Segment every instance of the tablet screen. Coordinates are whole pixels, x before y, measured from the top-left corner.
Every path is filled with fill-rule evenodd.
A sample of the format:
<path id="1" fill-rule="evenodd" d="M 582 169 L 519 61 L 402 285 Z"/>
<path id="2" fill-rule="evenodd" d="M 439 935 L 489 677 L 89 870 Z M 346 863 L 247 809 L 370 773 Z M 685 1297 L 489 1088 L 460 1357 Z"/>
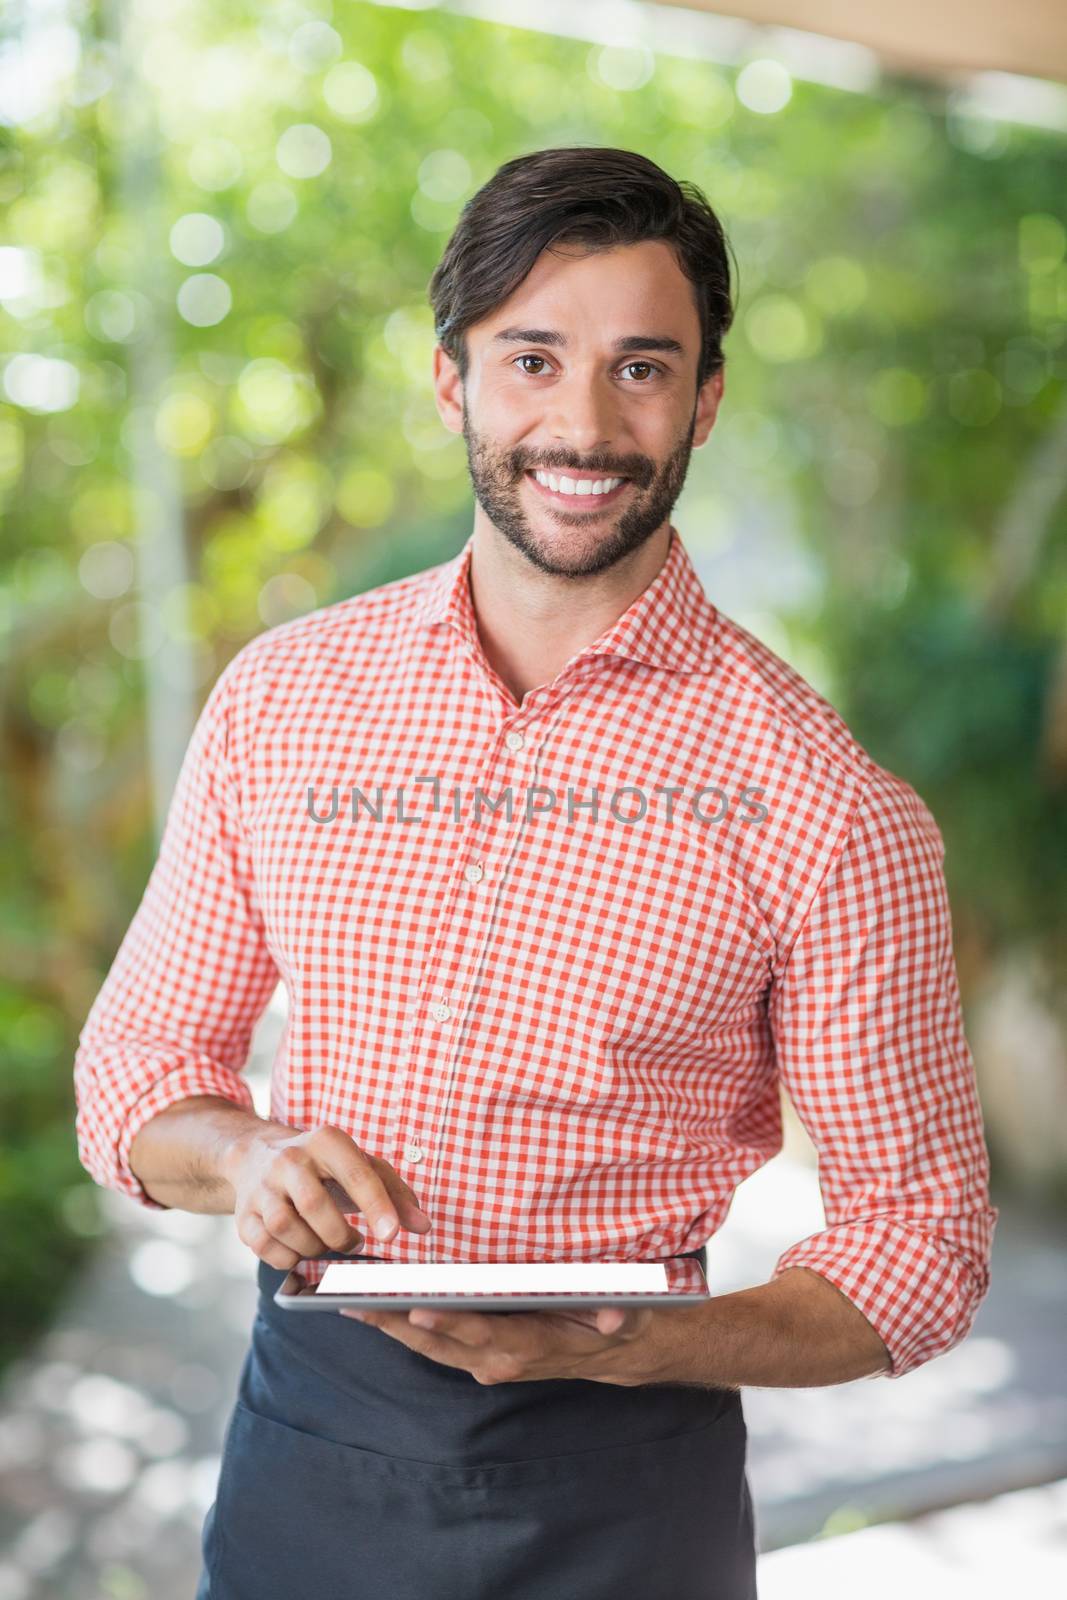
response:
<path id="1" fill-rule="evenodd" d="M 428 1294 L 501 1295 L 553 1294 L 610 1295 L 668 1293 L 669 1285 L 664 1262 L 390 1263 L 369 1261 L 330 1263 L 317 1289 L 317 1294 L 375 1294 L 424 1295 Z"/>

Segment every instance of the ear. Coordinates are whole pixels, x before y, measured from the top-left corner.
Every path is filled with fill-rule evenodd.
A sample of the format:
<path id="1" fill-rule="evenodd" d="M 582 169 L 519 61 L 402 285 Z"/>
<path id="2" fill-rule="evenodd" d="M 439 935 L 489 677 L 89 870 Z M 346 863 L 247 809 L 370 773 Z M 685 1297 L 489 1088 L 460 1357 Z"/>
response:
<path id="1" fill-rule="evenodd" d="M 436 345 L 433 356 L 433 377 L 436 407 L 446 428 L 455 433 L 463 433 L 463 388 L 457 365 L 441 345 Z"/>
<path id="2" fill-rule="evenodd" d="M 718 371 L 702 384 L 698 394 L 693 436 L 693 448 L 699 447 L 705 443 L 714 424 L 724 388 L 724 368 Z"/>

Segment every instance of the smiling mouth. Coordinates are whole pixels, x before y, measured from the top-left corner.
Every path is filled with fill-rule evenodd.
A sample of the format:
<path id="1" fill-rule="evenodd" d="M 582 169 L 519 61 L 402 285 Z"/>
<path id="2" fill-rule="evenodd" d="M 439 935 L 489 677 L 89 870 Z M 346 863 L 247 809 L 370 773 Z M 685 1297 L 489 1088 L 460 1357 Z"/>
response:
<path id="1" fill-rule="evenodd" d="M 550 503 L 571 510 L 583 512 L 601 510 L 615 503 L 629 487 L 632 480 L 624 478 L 614 489 L 597 494 L 589 492 L 583 493 L 569 493 L 554 490 L 538 481 L 533 468 L 524 475 L 537 493 Z M 558 477 L 563 475 L 552 474 Z M 606 476 L 619 476 L 614 474 Z"/>

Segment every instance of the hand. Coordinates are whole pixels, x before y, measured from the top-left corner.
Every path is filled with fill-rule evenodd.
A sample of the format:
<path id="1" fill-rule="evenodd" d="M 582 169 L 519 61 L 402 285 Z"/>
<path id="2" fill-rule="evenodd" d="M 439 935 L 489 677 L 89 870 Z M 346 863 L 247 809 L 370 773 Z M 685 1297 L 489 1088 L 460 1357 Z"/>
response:
<path id="1" fill-rule="evenodd" d="M 408 1184 L 387 1162 L 364 1151 L 341 1129 L 325 1126 L 302 1132 L 276 1124 L 237 1138 L 224 1160 L 225 1175 L 234 1189 L 237 1234 L 265 1263 L 282 1270 L 291 1269 L 298 1261 L 331 1252 L 361 1250 L 366 1237 L 348 1224 L 337 1200 L 350 1212 L 363 1212 L 371 1222 L 376 1240 L 390 1239 L 399 1226 L 423 1234 L 433 1226 Z"/>
<path id="2" fill-rule="evenodd" d="M 633 1308 L 608 1307 L 586 1311 L 515 1313 L 478 1313 L 421 1307 L 405 1312 L 341 1310 L 340 1314 L 366 1322 L 440 1364 L 468 1370 L 479 1384 L 566 1378 L 582 1378 L 624 1386 L 656 1381 L 652 1337 L 665 1313 L 650 1307 Z"/>

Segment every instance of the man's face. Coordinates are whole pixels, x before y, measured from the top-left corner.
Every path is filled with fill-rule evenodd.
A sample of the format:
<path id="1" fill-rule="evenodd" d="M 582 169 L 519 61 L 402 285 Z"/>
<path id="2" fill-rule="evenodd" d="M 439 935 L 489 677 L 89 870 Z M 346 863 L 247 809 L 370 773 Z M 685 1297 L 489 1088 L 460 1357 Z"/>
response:
<path id="1" fill-rule="evenodd" d="M 691 286 L 664 241 L 646 241 L 604 252 L 579 254 L 575 245 L 545 251 L 512 297 L 467 331 L 469 368 L 466 386 L 460 386 L 455 366 L 439 347 L 434 364 L 439 411 L 453 429 L 459 414 L 477 505 L 493 527 L 542 572 L 577 578 L 607 570 L 665 527 L 685 481 L 691 450 L 708 438 L 722 390 L 721 372 L 695 392 L 701 329 Z M 596 485 L 620 476 L 624 481 L 606 494 L 567 494 L 538 484 L 534 469 Z M 680 348 L 656 348 L 665 339 Z"/>

